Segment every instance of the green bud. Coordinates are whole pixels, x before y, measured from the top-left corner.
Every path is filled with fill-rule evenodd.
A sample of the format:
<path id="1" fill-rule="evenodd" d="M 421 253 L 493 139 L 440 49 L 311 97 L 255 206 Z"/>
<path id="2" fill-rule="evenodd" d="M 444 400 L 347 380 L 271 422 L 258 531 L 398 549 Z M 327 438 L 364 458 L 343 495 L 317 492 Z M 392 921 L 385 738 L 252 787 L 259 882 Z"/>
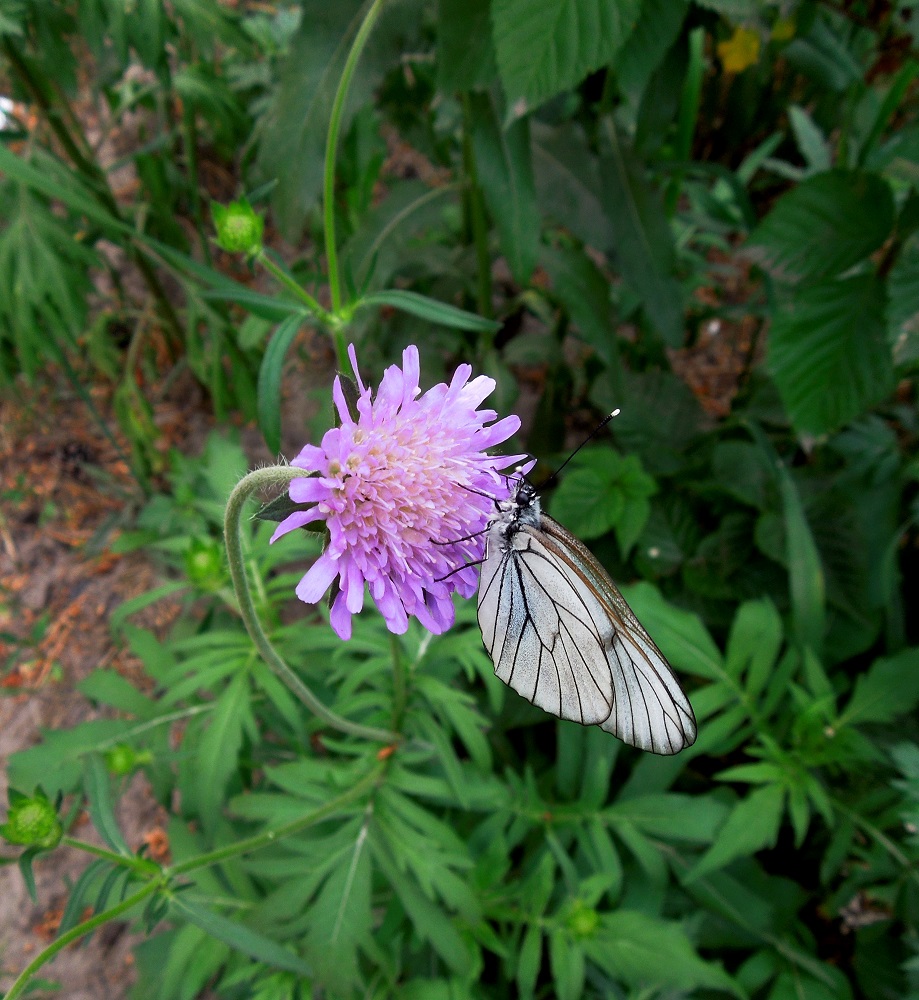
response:
<path id="1" fill-rule="evenodd" d="M 596 910 L 581 903 L 576 903 L 567 920 L 568 928 L 576 938 L 586 938 L 594 935 L 599 923 L 599 915 Z"/>
<path id="2" fill-rule="evenodd" d="M 223 549 L 221 545 L 211 540 L 201 540 L 195 539 L 186 551 L 184 557 L 186 574 L 191 582 L 200 589 L 212 592 L 216 591 L 226 583 L 226 576 Z"/>
<path id="3" fill-rule="evenodd" d="M 211 204 L 212 215 L 217 234 L 217 243 L 220 248 L 230 253 L 245 253 L 249 256 L 254 256 L 261 251 L 264 226 L 264 221 L 252 208 L 244 197 L 225 206 L 215 202 Z"/>
<path id="4" fill-rule="evenodd" d="M 137 751 L 127 743 L 118 743 L 105 753 L 105 762 L 108 769 L 111 773 L 120 776 L 129 774 L 137 768 L 148 764 L 152 762 L 153 757 L 150 751 Z"/>
<path id="5" fill-rule="evenodd" d="M 30 798 L 10 788 L 9 795 L 9 809 L 6 823 L 0 825 L 0 835 L 12 844 L 49 849 L 57 846 L 63 834 L 63 828 L 58 817 L 56 807 L 40 789 Z"/>

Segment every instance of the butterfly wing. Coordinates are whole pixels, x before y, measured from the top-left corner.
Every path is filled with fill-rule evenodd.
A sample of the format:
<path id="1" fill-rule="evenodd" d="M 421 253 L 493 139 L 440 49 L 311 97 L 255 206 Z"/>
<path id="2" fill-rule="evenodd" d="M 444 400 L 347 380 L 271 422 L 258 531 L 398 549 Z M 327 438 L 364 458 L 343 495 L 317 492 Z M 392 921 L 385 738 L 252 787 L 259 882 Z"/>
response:
<path id="1" fill-rule="evenodd" d="M 524 524 L 514 528 L 502 545 L 490 538 L 479 589 L 479 619 L 484 641 L 499 677 L 534 704 L 559 717 L 586 724 L 595 724 L 633 746 L 660 754 L 673 754 L 695 742 L 696 726 L 692 710 L 665 658 L 635 617 L 610 577 L 589 551 L 557 522 L 542 513 L 537 526 Z"/>

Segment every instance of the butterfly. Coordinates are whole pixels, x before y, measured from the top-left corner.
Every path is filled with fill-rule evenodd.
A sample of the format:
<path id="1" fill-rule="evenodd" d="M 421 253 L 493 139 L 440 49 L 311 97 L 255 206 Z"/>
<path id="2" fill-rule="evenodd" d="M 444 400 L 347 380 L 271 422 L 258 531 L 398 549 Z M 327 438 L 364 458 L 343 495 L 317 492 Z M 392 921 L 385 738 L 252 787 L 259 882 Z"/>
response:
<path id="1" fill-rule="evenodd" d="M 534 486 L 521 478 L 509 500 L 497 503 L 497 513 L 486 529 L 486 552 L 481 570 L 478 599 L 478 619 L 484 643 L 500 679 L 533 704 L 562 719 L 598 726 L 630 745 L 661 755 L 673 755 L 695 742 L 697 728 L 692 708 L 666 659 L 636 617 L 608 574 L 588 549 L 564 527 L 542 511 Z"/>

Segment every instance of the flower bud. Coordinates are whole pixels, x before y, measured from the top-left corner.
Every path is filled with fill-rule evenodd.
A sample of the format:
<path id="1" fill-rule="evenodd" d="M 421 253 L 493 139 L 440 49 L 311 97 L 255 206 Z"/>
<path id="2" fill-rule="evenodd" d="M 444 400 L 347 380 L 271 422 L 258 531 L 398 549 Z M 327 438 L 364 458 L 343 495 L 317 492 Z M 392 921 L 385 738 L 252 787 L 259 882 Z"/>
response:
<path id="1" fill-rule="evenodd" d="M 215 203 L 211 205 L 212 215 L 217 234 L 217 243 L 220 248 L 230 253 L 245 253 L 252 257 L 261 251 L 264 226 L 264 221 L 252 208 L 244 197 L 225 206 Z"/>
<path id="2" fill-rule="evenodd" d="M 0 835 L 10 843 L 47 849 L 57 846 L 63 834 L 63 827 L 58 817 L 56 807 L 39 788 L 31 798 L 10 788 L 9 793 L 9 809 L 6 823 L 0 825 Z"/>

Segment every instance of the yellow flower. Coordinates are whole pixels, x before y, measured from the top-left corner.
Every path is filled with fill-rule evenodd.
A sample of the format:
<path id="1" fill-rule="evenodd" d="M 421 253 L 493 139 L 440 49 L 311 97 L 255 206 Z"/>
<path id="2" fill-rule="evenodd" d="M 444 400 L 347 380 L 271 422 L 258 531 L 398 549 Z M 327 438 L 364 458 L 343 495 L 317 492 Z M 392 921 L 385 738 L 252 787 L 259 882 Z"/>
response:
<path id="1" fill-rule="evenodd" d="M 737 26 L 731 38 L 717 45 L 717 51 L 725 71 L 729 73 L 740 73 L 758 61 L 760 46 L 760 38 L 757 32 L 750 29 Z"/>

